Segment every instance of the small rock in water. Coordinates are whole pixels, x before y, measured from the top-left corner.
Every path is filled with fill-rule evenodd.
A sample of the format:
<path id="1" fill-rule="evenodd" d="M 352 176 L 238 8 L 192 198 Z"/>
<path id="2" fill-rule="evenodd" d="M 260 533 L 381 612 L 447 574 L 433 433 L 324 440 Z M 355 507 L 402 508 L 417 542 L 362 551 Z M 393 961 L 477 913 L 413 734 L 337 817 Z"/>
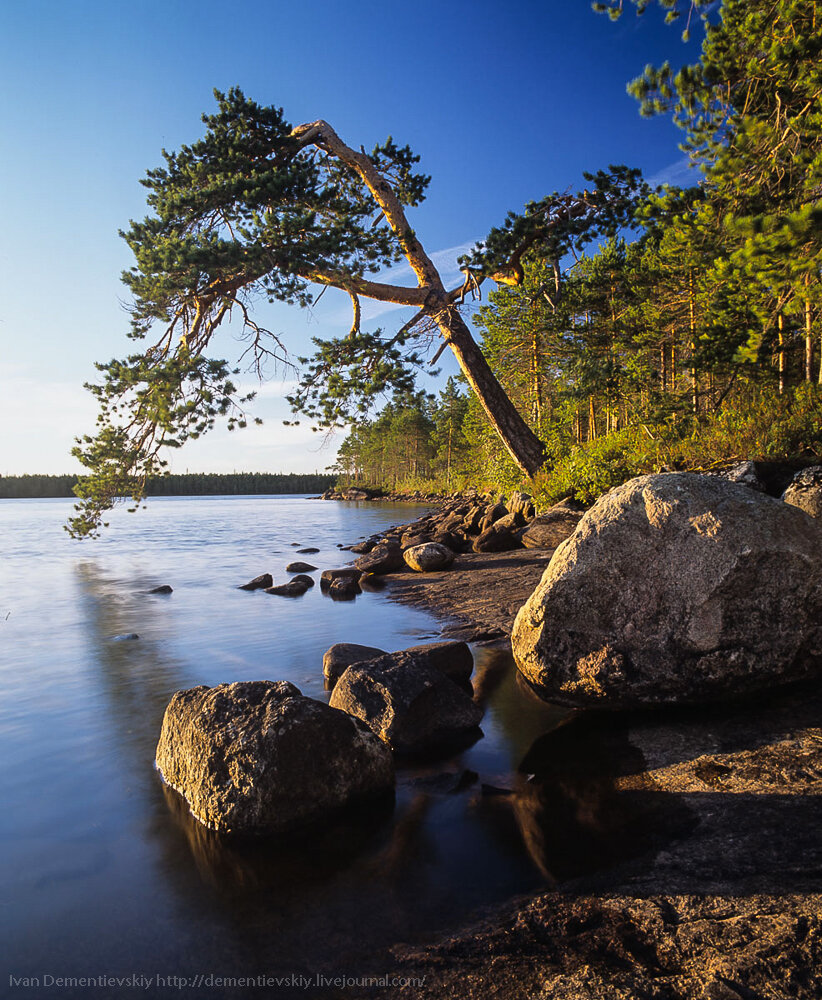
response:
<path id="1" fill-rule="evenodd" d="M 297 554 L 315 554 L 321 551 L 320 549 L 315 547 L 308 547 L 304 548 L 297 549 Z"/>
<path id="2" fill-rule="evenodd" d="M 273 584 L 273 577 L 268 572 L 255 578 L 244 585 L 237 588 L 240 589 L 250 591 L 260 589 L 270 588 Z"/>
<path id="3" fill-rule="evenodd" d="M 302 596 L 309 588 L 303 581 L 294 579 L 282 585 L 269 587 L 265 589 L 265 593 L 274 595 L 294 597 Z"/>
<path id="4" fill-rule="evenodd" d="M 111 637 L 112 641 L 126 641 L 135 640 L 139 639 L 139 635 L 135 633 L 127 633 L 115 635 Z"/>
<path id="5" fill-rule="evenodd" d="M 309 589 L 315 585 L 314 579 L 304 574 L 298 574 L 289 582 L 295 583 L 299 583 Z"/>
<path id="6" fill-rule="evenodd" d="M 169 585 L 160 585 L 148 591 L 151 594 L 170 594 L 173 592 L 173 588 Z"/>
<path id="7" fill-rule="evenodd" d="M 301 573 L 305 573 L 315 571 L 317 567 L 307 563 L 299 561 L 288 564 L 286 567 L 286 572 Z"/>
<path id="8" fill-rule="evenodd" d="M 352 577 L 339 577 L 332 580 L 328 590 L 329 597 L 339 600 L 353 600 L 361 591 L 357 580 Z"/>

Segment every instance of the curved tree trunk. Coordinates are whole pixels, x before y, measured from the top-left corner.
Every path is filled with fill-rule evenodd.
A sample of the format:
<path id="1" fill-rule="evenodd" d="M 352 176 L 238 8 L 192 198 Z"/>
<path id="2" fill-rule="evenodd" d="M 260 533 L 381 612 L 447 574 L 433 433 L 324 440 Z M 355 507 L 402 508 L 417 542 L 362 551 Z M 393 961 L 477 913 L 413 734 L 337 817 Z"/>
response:
<path id="1" fill-rule="evenodd" d="M 543 465 L 545 458 L 543 444 L 528 426 L 507 395 L 489 366 L 486 359 L 461 316 L 454 309 L 446 309 L 434 317 L 443 335 L 453 352 L 467 381 L 476 395 L 492 425 L 519 469 L 530 477 Z"/>

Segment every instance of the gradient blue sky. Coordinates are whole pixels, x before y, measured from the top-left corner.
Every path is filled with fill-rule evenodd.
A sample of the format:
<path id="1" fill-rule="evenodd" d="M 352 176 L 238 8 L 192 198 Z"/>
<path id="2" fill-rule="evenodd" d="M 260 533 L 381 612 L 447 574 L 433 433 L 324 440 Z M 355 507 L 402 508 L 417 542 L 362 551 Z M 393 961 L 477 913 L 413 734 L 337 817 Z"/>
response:
<path id="1" fill-rule="evenodd" d="M 93 429 L 95 407 L 81 383 L 94 378 L 93 362 L 128 353 L 125 290 L 118 279 L 131 257 L 117 230 L 145 214 L 141 175 L 160 162 L 160 152 L 200 136 L 200 113 L 213 108 L 212 90 L 238 85 L 254 100 L 282 106 L 292 124 L 325 117 L 350 144 L 370 147 L 390 134 L 422 155 L 421 168 L 433 176 L 427 200 L 412 218 L 426 248 L 450 271 L 457 254 L 528 200 L 581 184 L 581 172 L 621 162 L 641 167 L 648 178 L 686 182 L 679 133 L 667 119 L 643 120 L 624 86 L 649 62 L 689 63 L 698 57 L 699 41 L 682 44 L 678 27 L 666 28 L 656 9 L 637 19 L 630 11 L 616 24 L 592 12 L 588 0 L 423 0 L 402 4 L 386 0 L 235 0 L 231 3 L 198 0 L 0 0 L 0 91 L 2 219 L 0 233 L 0 474 L 78 471 L 69 453 L 74 436 Z M 311 471 L 334 462 L 335 441 L 325 444 L 305 426 L 283 428 L 282 374 L 263 386 L 254 410 L 266 423 L 242 432 L 219 431 L 172 456 L 174 471 Z M 349 305 L 328 293 L 317 311 L 279 308 L 262 316 L 296 355 L 306 350 L 309 337 L 346 331 Z M 228 331 L 214 353 L 234 360 L 241 352 Z M 402 322 L 403 312 L 383 310 L 378 322 L 387 328 Z"/>

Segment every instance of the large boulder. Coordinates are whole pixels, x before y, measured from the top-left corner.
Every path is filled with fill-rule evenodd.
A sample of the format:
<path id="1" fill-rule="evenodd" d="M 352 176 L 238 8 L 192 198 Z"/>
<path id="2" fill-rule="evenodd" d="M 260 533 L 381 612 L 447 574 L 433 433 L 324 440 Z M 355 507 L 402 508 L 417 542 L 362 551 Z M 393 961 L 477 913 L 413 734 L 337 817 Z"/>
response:
<path id="1" fill-rule="evenodd" d="M 352 643 L 336 643 L 327 650 L 323 657 L 323 674 L 328 682 L 335 683 L 348 667 L 352 664 L 377 658 L 386 654 L 386 651 L 375 647 Z"/>
<path id="2" fill-rule="evenodd" d="M 784 503 L 719 478 L 685 473 L 639 477 L 608 493 L 582 518 L 574 534 L 557 549 L 536 590 L 517 615 L 511 641 L 519 670 L 547 699 L 580 706 L 626 707 L 697 702 L 732 697 L 822 672 L 822 531 L 816 522 Z"/>
<path id="3" fill-rule="evenodd" d="M 560 504 L 537 516 L 531 522 L 521 536 L 522 544 L 527 548 L 537 548 L 554 549 L 563 541 L 573 533 L 582 516 L 582 511 Z"/>
<path id="4" fill-rule="evenodd" d="M 303 695 L 289 682 L 251 681 L 177 691 L 167 708 L 156 753 L 156 764 L 166 782 L 186 798 L 193 815 L 205 825 L 222 833 L 263 835 L 284 833 L 320 822 L 345 805 L 384 794 L 393 788 L 394 774 L 390 751 L 359 720 Z"/>
<path id="5" fill-rule="evenodd" d="M 812 466 L 797 473 L 781 498 L 787 503 L 797 507 L 814 517 L 822 518 L 822 466 Z"/>
<path id="6" fill-rule="evenodd" d="M 429 542 L 406 549 L 403 553 L 403 558 L 406 564 L 413 570 L 419 572 L 429 572 L 444 569 L 451 565 L 454 559 L 454 553 L 444 545 L 433 542 Z"/>
<path id="7" fill-rule="evenodd" d="M 339 679 L 331 696 L 330 704 L 360 719 L 395 751 L 410 753 L 427 750 L 450 742 L 476 727 L 482 718 L 482 711 L 465 692 L 443 673 L 412 652 L 389 653 L 382 657 L 350 666 Z"/>

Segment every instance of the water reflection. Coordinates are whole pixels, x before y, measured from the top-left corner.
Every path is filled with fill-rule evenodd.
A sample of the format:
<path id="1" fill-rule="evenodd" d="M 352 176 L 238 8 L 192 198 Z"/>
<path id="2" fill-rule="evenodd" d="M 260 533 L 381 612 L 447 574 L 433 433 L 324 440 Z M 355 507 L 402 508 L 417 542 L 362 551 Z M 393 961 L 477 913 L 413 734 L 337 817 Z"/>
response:
<path id="1" fill-rule="evenodd" d="M 644 757 L 627 741 L 628 725 L 622 718 L 593 714 L 580 716 L 537 739 L 521 763 L 519 780 L 512 799 L 514 810 L 525 847 L 545 877 L 555 883 L 597 872 L 655 851 L 694 826 L 694 813 L 681 802 L 681 797 L 657 791 L 649 778 L 643 791 L 618 791 L 616 781 L 621 776 L 645 771 Z"/>

